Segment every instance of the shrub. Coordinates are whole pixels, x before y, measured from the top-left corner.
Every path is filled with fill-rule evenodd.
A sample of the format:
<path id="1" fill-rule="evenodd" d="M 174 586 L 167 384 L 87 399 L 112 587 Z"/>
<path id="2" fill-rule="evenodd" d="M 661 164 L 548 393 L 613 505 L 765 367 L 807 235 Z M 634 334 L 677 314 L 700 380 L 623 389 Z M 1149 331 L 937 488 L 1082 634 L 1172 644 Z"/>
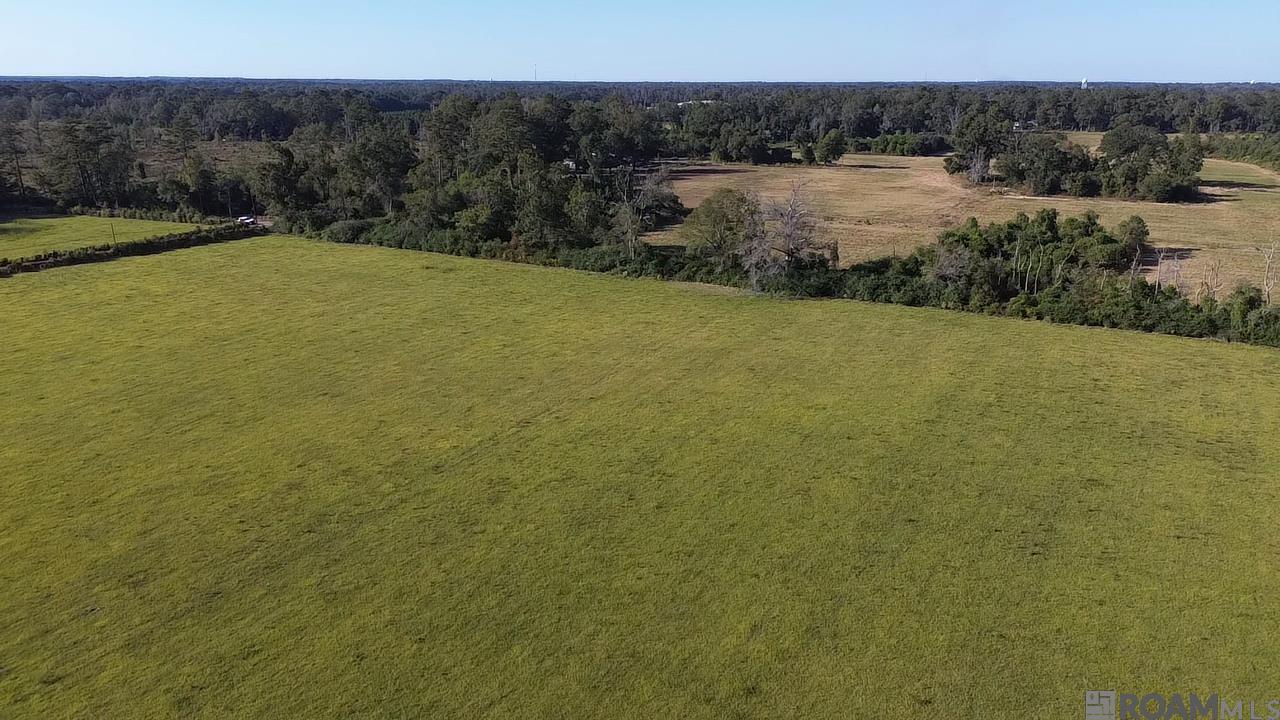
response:
<path id="1" fill-rule="evenodd" d="M 381 222 L 376 219 L 361 219 L 340 221 L 326 227 L 320 234 L 321 238 L 330 242 L 350 244 L 355 244 L 363 242 L 363 238 Z"/>

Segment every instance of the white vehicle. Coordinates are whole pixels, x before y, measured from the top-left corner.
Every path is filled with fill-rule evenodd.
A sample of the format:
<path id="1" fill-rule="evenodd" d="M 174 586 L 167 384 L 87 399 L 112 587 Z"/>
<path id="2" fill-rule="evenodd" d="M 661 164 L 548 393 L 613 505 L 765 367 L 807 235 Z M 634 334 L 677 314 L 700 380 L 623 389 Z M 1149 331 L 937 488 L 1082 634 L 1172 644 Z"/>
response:
<path id="1" fill-rule="evenodd" d="M 236 219 L 237 223 L 244 225 L 256 225 L 257 223 L 256 218 L 252 216 L 241 216 Z"/>

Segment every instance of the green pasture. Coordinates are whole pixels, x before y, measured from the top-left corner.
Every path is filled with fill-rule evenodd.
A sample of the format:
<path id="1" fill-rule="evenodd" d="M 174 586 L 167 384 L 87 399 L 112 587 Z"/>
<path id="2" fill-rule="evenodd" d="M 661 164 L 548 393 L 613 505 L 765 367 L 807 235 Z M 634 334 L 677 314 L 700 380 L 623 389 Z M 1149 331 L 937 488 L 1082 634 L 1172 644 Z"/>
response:
<path id="1" fill-rule="evenodd" d="M 802 302 L 744 296 L 715 289 L 274 236 L 12 277 L 0 287 L 0 718 L 1079 718 L 1086 689 L 1217 693 L 1276 698 L 1280 651 L 1280 351 L 848 301 Z"/>
<path id="2" fill-rule="evenodd" d="M 14 259 L 34 256 L 56 250 L 67 250 L 115 242 L 128 242 L 195 229 L 195 225 L 172 222 L 89 216 L 52 216 L 35 218 L 0 219 L 0 258 Z"/>

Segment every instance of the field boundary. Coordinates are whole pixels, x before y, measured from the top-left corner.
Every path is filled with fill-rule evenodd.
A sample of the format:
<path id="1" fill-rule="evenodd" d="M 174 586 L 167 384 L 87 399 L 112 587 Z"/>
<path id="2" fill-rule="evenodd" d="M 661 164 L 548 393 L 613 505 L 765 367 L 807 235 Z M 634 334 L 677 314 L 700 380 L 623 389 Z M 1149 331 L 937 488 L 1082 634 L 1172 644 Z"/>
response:
<path id="1" fill-rule="evenodd" d="M 265 235 L 271 232 L 266 227 L 229 224 L 212 228 L 202 228 L 188 232 L 163 235 L 136 241 L 109 243 L 67 250 L 56 250 L 30 257 L 13 259 L 0 258 L 0 279 L 23 273 L 35 272 L 60 267 L 108 261 L 124 257 L 141 256 Z"/>

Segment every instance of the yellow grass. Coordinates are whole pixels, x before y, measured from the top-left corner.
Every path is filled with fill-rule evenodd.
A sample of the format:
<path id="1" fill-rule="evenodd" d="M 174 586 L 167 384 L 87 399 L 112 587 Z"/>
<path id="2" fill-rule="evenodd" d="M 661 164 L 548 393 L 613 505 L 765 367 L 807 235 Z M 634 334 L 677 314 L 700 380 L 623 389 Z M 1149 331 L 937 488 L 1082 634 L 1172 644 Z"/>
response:
<path id="1" fill-rule="evenodd" d="M 785 195 L 796 181 L 803 183 L 821 218 L 824 238 L 837 241 L 845 264 L 896 253 L 903 254 L 934 240 L 939 232 L 974 216 L 984 222 L 1005 220 L 1020 212 L 1032 213 L 1042 207 L 1054 207 L 1071 216 L 1093 209 L 1110 225 L 1133 215 L 1140 215 L 1150 224 L 1154 246 L 1183 250 L 1182 277 L 1189 286 L 1210 266 L 1220 260 L 1227 289 L 1240 279 L 1259 283 L 1262 267 L 1257 247 L 1280 237 L 1280 175 L 1252 165 L 1209 159 L 1201 175 L 1209 201 L 1191 204 L 1166 204 L 1097 198 L 1023 197 L 984 187 L 971 187 L 944 172 L 942 158 L 851 155 L 836 167 L 763 167 L 700 164 L 676 171 L 674 188 L 686 206 L 695 207 L 718 187 L 726 186 L 753 191 L 768 199 Z M 652 236 L 653 243 L 680 243 L 677 228 Z M 1091 137 L 1079 137 L 1075 141 L 1089 143 Z"/>

